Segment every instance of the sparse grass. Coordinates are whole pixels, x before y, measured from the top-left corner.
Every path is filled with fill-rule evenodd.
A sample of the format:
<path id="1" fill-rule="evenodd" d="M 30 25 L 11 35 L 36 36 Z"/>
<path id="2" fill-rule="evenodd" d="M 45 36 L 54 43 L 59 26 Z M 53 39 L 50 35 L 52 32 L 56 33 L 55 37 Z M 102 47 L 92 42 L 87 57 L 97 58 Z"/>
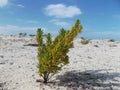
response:
<path id="1" fill-rule="evenodd" d="M 108 45 L 111 47 L 117 47 L 117 45 Z"/>

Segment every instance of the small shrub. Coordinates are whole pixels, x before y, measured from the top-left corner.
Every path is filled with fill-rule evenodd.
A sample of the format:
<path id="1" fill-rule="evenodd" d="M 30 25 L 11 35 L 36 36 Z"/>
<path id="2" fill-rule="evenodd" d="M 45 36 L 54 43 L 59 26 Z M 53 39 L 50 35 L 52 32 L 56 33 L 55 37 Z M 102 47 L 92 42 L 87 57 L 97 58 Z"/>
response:
<path id="1" fill-rule="evenodd" d="M 81 37 L 82 40 L 86 38 L 82 37 Z"/>
<path id="2" fill-rule="evenodd" d="M 98 45 L 94 45 L 94 47 L 100 47 Z"/>
<path id="3" fill-rule="evenodd" d="M 29 34 L 30 37 L 34 37 L 36 35 L 32 34 Z"/>
<path id="4" fill-rule="evenodd" d="M 110 39 L 109 42 L 115 42 L 115 40 L 114 39 Z"/>
<path id="5" fill-rule="evenodd" d="M 64 30 L 63 27 L 60 31 L 58 36 L 56 36 L 54 40 L 52 40 L 51 35 L 49 32 L 46 36 L 45 35 L 46 41 L 47 42 L 43 43 L 43 33 L 41 29 L 38 29 L 37 32 L 36 39 L 38 44 L 40 45 L 38 49 L 38 64 L 37 66 L 39 70 L 39 76 L 43 78 L 45 84 L 46 83 L 47 83 L 50 78 L 60 70 L 61 70 L 61 68 L 65 65 L 69 63 L 69 59 L 67 54 L 69 50 L 69 48 L 72 48 L 73 46 L 73 42 L 72 42 L 75 37 L 76 37 L 79 32 L 81 32 L 82 28 L 81 24 L 80 24 L 79 20 L 77 20 L 70 30 Z"/>
<path id="6" fill-rule="evenodd" d="M 90 41 L 91 40 L 83 39 L 81 40 L 81 44 L 85 45 L 89 43 Z"/>

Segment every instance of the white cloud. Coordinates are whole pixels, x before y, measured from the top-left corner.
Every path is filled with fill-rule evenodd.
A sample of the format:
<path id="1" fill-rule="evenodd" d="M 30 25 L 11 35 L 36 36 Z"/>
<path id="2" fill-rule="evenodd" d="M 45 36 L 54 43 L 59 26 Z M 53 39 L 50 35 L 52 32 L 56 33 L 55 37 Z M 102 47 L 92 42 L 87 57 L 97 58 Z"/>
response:
<path id="1" fill-rule="evenodd" d="M 113 18 L 118 19 L 120 19 L 120 14 L 117 14 L 113 15 Z"/>
<path id="2" fill-rule="evenodd" d="M 21 22 L 33 24 L 40 23 L 37 21 L 29 20 L 17 19 L 18 22 Z"/>
<path id="3" fill-rule="evenodd" d="M 14 13 L 13 11 L 8 11 L 7 13 L 11 15 L 15 14 Z"/>
<path id="4" fill-rule="evenodd" d="M 105 31 L 101 32 L 96 32 L 90 33 L 97 36 L 120 36 L 120 31 L 115 31 L 117 32 L 113 31 Z"/>
<path id="5" fill-rule="evenodd" d="M 70 24 L 68 22 L 60 21 L 56 19 L 49 21 L 56 25 L 61 26 L 69 26 Z"/>
<path id="6" fill-rule="evenodd" d="M 70 23 L 58 21 L 54 23 L 57 25 L 64 26 L 68 26 L 69 24 Z"/>
<path id="7" fill-rule="evenodd" d="M 8 0 L 0 0 L 0 7 L 3 7 L 7 5 L 8 4 Z"/>
<path id="8" fill-rule="evenodd" d="M 57 18 L 69 18 L 73 17 L 77 15 L 80 15 L 82 13 L 80 9 L 75 6 L 66 6 L 63 4 L 52 4 L 48 5 L 45 9 L 46 15 L 51 16 L 55 16 Z"/>
<path id="9" fill-rule="evenodd" d="M 23 8 L 26 7 L 21 4 L 16 5 L 21 8 Z"/>
<path id="10" fill-rule="evenodd" d="M 36 23 L 40 23 L 37 21 L 29 20 L 25 22 L 28 23 L 33 23 L 31 24 Z"/>
<path id="11" fill-rule="evenodd" d="M 8 25 L 4 26 L 0 26 L 0 30 L 32 30 L 36 28 L 37 27 L 22 27 L 11 25 Z"/>
<path id="12" fill-rule="evenodd" d="M 34 27 L 30 27 L 28 26 L 24 27 L 12 25 L 3 25 L 5 26 L 0 26 L 0 32 L 7 33 L 14 32 L 12 33 L 17 32 L 19 33 L 20 32 L 36 32 L 37 28 L 40 28 L 42 27 L 36 27 L 38 26 Z M 41 28 L 43 29 L 45 33 L 47 30 L 47 28 Z"/>

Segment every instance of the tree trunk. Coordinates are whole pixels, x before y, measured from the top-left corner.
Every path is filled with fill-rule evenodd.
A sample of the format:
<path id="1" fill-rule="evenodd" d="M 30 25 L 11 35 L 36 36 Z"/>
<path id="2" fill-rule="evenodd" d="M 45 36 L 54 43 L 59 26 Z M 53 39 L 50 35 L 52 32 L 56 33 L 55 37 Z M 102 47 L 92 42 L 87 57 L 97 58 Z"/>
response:
<path id="1" fill-rule="evenodd" d="M 43 74 L 43 75 L 44 82 L 42 83 L 47 83 L 49 74 L 48 74 L 46 70 Z"/>

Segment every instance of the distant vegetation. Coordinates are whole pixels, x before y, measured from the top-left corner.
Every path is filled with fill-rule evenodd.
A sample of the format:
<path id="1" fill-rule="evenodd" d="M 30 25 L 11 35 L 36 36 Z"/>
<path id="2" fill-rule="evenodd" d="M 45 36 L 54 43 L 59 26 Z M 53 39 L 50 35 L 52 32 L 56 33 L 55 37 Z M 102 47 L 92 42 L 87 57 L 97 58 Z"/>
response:
<path id="1" fill-rule="evenodd" d="M 94 47 L 100 47 L 98 45 L 94 45 Z"/>
<path id="2" fill-rule="evenodd" d="M 31 35 L 31 37 L 36 35 L 34 34 L 29 34 L 30 37 Z"/>
<path id="3" fill-rule="evenodd" d="M 20 34 L 18 35 L 23 37 L 27 35 L 27 33 L 18 33 Z"/>
<path id="4" fill-rule="evenodd" d="M 73 42 L 72 42 L 75 37 L 82 31 L 82 27 L 79 21 L 80 20 L 76 20 L 75 24 L 72 26 L 70 30 L 66 30 L 62 28 L 59 33 L 58 36 L 57 35 L 53 41 L 50 33 L 49 33 L 44 36 L 44 37 L 46 40 L 46 42 L 43 42 L 43 33 L 42 29 L 39 28 L 37 31 L 36 38 L 37 44 L 39 45 L 38 52 L 38 56 L 37 54 L 38 60 L 38 64 L 37 66 L 39 70 L 39 74 L 41 78 L 42 77 L 44 81 L 44 83 L 47 83 L 50 78 L 60 70 L 61 70 L 63 66 L 69 63 L 69 58 L 67 54 L 69 50 L 69 48 L 72 48 L 73 46 Z"/>
<path id="5" fill-rule="evenodd" d="M 83 37 L 81 37 L 81 44 L 85 45 L 89 43 L 91 41 L 87 39 L 86 39 Z"/>
<path id="6" fill-rule="evenodd" d="M 115 40 L 113 39 L 111 39 L 107 41 L 111 42 L 115 42 Z"/>

